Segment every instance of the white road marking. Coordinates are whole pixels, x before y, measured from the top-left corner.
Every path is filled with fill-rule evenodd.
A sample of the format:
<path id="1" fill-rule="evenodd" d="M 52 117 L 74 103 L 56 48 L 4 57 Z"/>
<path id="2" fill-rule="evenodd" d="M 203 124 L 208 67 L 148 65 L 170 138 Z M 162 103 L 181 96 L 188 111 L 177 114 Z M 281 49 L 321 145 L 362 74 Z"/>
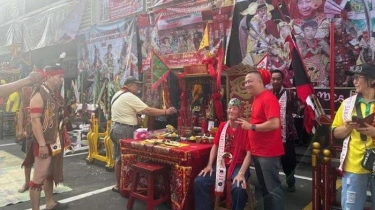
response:
<path id="1" fill-rule="evenodd" d="M 78 153 L 67 155 L 63 156 L 65 157 L 69 157 L 81 155 L 88 154 L 88 152 L 80 152 L 82 153 Z"/>
<path id="2" fill-rule="evenodd" d="M 304 176 L 296 175 L 294 176 L 297 178 L 302 179 L 310 181 L 312 181 L 312 178 Z M 280 172 L 279 174 L 285 175 L 285 174 Z"/>
<path id="3" fill-rule="evenodd" d="M 68 155 L 63 156 L 65 157 L 69 157 L 81 155 L 86 154 L 88 154 L 88 152 L 81 152 L 77 153 Z M 17 143 L 11 143 L 7 144 L 1 144 L 0 147 L 8 146 L 17 145 Z"/>
<path id="4" fill-rule="evenodd" d="M 304 176 L 299 175 L 295 175 L 296 178 L 305 180 L 312 181 L 312 178 Z M 88 154 L 88 152 L 82 152 L 84 153 L 79 153 L 67 155 L 63 156 L 65 157 L 69 157 L 81 155 L 86 154 Z M 0 147 L 5 146 L 16 145 L 16 143 L 9 143 L 11 144 L 6 144 L 0 145 Z M 280 175 L 286 175 L 282 172 L 279 172 Z M 255 168 L 251 166 L 250 168 L 254 170 L 255 170 Z"/>
<path id="5" fill-rule="evenodd" d="M 113 187 L 114 186 L 109 186 L 100 189 L 85 193 L 71 197 L 61 200 L 58 201 L 62 203 L 67 203 L 78 200 L 94 195 L 111 190 Z M 305 180 L 312 181 L 312 178 L 298 175 L 295 175 L 296 178 Z M 85 154 L 87 154 L 87 152 L 83 153 L 81 153 L 69 155 L 64 156 L 66 157 L 75 156 Z M 47 206 L 44 205 L 40 206 L 40 209 L 45 209 L 46 207 Z M 284 173 L 280 172 L 279 173 L 280 175 L 284 175 Z M 254 167 L 250 167 L 251 169 L 255 169 Z M 32 210 L 30 209 L 32 208 L 28 209 L 26 210 Z"/>
<path id="6" fill-rule="evenodd" d="M 97 194 L 111 190 L 113 186 L 109 186 L 101 189 L 96 190 L 82 194 L 71 197 L 61 200 L 59 200 L 59 202 L 64 203 L 68 203 L 77 200 L 81 199 Z M 46 207 L 47 206 L 44 205 L 40 206 L 40 209 L 45 209 Z M 32 208 L 28 209 L 26 210 L 32 210 L 30 209 Z"/>
<path id="7" fill-rule="evenodd" d="M 295 175 L 295 178 L 301 179 L 305 180 L 312 181 L 312 178 L 304 176 L 299 175 Z M 286 175 L 282 172 L 279 172 L 279 174 L 284 176 Z M 249 167 L 254 170 L 255 170 L 255 167 L 251 166 Z"/>
<path id="8" fill-rule="evenodd" d="M 7 144 L 1 144 L 0 147 L 7 146 L 16 145 L 16 143 L 11 143 Z"/>

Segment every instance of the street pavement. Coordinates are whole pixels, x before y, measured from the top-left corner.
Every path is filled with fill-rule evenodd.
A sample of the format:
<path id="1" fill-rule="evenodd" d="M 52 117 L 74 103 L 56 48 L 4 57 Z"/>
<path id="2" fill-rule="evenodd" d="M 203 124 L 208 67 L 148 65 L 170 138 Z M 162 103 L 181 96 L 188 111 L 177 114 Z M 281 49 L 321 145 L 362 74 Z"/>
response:
<path id="1" fill-rule="evenodd" d="M 126 209 L 127 199 L 110 190 L 115 182 L 114 172 L 109 172 L 105 169 L 104 164 L 97 163 L 91 164 L 86 164 L 87 151 L 81 151 L 75 153 L 66 155 L 64 159 L 64 184 L 72 189 L 72 191 L 53 195 L 57 201 L 68 203 L 70 210 L 100 210 L 104 209 L 115 210 Z M 308 206 L 311 201 L 311 165 L 306 163 L 300 163 L 297 168 L 296 175 L 297 175 L 296 190 L 294 193 L 287 192 L 287 186 L 285 182 L 285 176 L 281 173 L 281 177 L 286 197 L 286 210 L 293 210 L 310 209 Z M 23 159 L 24 155 L 21 151 L 21 146 L 15 143 L 11 137 L 4 140 L 0 140 L 0 149 L 19 157 Z M 254 169 L 252 167 L 251 174 L 251 183 L 256 187 L 255 192 L 255 197 L 257 208 L 259 210 L 263 209 L 261 200 L 261 196 L 259 188 L 256 183 L 256 178 Z M 19 203 L 0 208 L 7 210 L 22 210 L 31 208 L 30 201 Z M 146 203 L 136 200 L 133 209 L 136 210 L 142 210 L 146 209 Z M 154 209 L 161 210 L 168 210 L 171 208 L 166 204 L 162 204 Z M 41 198 L 41 205 L 45 204 L 44 198 Z"/>

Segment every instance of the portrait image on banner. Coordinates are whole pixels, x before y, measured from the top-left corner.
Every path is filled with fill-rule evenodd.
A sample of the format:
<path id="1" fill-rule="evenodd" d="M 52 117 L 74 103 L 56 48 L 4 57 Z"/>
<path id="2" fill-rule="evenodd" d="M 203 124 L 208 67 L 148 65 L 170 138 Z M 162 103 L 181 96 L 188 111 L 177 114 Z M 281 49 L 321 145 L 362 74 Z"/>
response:
<path id="1" fill-rule="evenodd" d="M 96 81 L 100 81 L 99 87 L 103 81 L 108 80 L 110 85 L 113 85 L 116 89 L 122 86 L 126 77 L 130 76 L 139 77 L 138 68 L 138 61 L 137 56 L 138 52 L 137 47 L 137 39 L 135 27 L 135 19 L 132 18 L 119 21 L 106 25 L 95 26 L 85 33 L 80 35 L 77 37 L 78 43 L 78 66 L 80 74 L 82 74 L 85 79 L 81 79 L 81 82 L 91 85 L 90 90 Z"/>
<path id="2" fill-rule="evenodd" d="M 224 37 L 229 37 L 230 33 L 232 12 L 234 4 L 232 0 L 227 0 L 218 5 L 213 5 L 207 1 L 184 2 L 175 6 L 157 10 L 155 12 L 155 25 L 158 37 L 156 39 L 154 49 L 159 54 L 168 67 L 173 68 L 177 68 L 188 65 L 200 63 L 201 59 L 197 52 L 201 41 L 203 37 L 204 30 L 209 23 L 210 27 L 210 44 L 212 48 Z"/>
<path id="3" fill-rule="evenodd" d="M 152 49 L 158 49 L 157 43 L 158 37 L 156 28 L 154 24 L 153 23 L 153 16 L 148 14 L 143 14 L 138 16 L 137 20 L 139 37 L 140 42 L 140 46 L 139 50 L 141 51 L 142 61 L 141 68 L 141 72 L 143 72 L 150 69 L 150 54 Z"/>
<path id="4" fill-rule="evenodd" d="M 315 87 L 329 87 L 329 60 L 330 54 L 329 31 L 330 23 L 326 16 L 325 11 L 331 9 L 329 5 L 340 5 L 333 0 L 327 1 L 331 4 L 325 6 L 327 0 L 284 0 L 280 1 L 278 7 L 274 6 L 273 1 L 269 0 L 258 0 L 247 4 L 249 5 L 245 8 L 242 7 L 242 11 L 238 11 L 241 19 L 237 27 L 239 31 L 238 37 L 240 41 L 239 46 L 243 64 L 256 65 L 266 54 L 268 57 L 268 70 L 273 70 L 277 69 L 283 71 L 286 76 L 285 84 L 287 87 L 292 86 L 293 72 L 289 69 L 290 63 L 288 42 L 285 45 L 285 38 L 292 33 L 296 39 L 296 43 L 311 81 Z M 335 86 L 352 86 L 352 79 L 345 75 L 345 71 L 358 62 L 368 62 L 374 58 L 374 51 L 375 47 L 373 27 L 375 24 L 375 1 L 364 1 L 368 5 L 363 5 L 363 1 L 359 0 L 352 0 L 341 6 L 344 11 L 334 17 L 334 23 L 335 31 L 334 35 L 335 49 Z M 236 7 L 243 3 L 237 2 Z M 368 15 L 368 20 L 366 17 L 366 12 Z"/>

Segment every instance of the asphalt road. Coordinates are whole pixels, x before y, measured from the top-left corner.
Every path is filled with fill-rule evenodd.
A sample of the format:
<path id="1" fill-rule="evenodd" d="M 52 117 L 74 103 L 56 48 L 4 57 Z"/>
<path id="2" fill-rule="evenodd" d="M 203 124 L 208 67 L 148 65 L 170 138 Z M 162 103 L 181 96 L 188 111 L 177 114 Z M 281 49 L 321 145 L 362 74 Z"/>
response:
<path id="1" fill-rule="evenodd" d="M 62 202 L 68 202 L 70 210 L 100 210 L 104 209 L 115 210 L 126 209 L 127 200 L 111 190 L 115 180 L 114 176 L 114 172 L 107 172 L 102 164 L 86 164 L 87 151 L 82 151 L 67 155 L 64 159 L 64 184 L 74 190 L 54 195 L 55 199 Z M 311 202 L 311 165 L 304 163 L 298 164 L 297 173 L 296 192 L 292 193 L 287 192 L 287 187 L 285 181 L 285 176 L 281 175 L 286 196 L 286 209 L 293 210 L 310 209 L 305 207 Z M 13 143 L 13 139 L 8 138 L 4 140 L 0 140 L 0 149 L 19 157 L 23 159 L 24 155 L 21 151 L 21 146 Z M 8 210 L 22 210 L 31 208 L 30 201 L 19 203 L 0 208 Z M 255 197 L 257 205 L 257 209 L 262 209 L 261 195 L 257 186 Z M 133 209 L 138 210 L 146 209 L 145 203 L 136 200 Z M 161 204 L 155 209 L 162 210 L 168 210 L 171 208 L 166 204 Z M 252 169 L 251 183 L 256 186 L 256 180 L 255 171 Z M 42 197 L 41 206 L 45 203 Z"/>

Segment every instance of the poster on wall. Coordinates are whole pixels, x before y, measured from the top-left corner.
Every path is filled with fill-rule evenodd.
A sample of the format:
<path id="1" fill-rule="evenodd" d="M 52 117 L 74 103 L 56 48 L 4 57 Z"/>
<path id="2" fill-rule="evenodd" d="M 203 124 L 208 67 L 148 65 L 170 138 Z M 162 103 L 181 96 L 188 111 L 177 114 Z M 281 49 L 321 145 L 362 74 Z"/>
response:
<path id="1" fill-rule="evenodd" d="M 133 76 L 139 79 L 138 66 L 138 60 L 137 56 L 138 52 L 137 45 L 137 39 L 135 26 L 136 18 L 129 18 L 106 25 L 95 26 L 85 33 L 80 35 L 77 37 L 78 55 L 78 68 L 81 74 L 83 73 L 89 84 L 99 85 L 97 88 L 106 80 L 108 80 L 108 84 L 116 89 L 121 87 L 127 76 Z M 96 88 L 91 86 L 89 92 Z M 89 97 L 94 94 L 87 93 Z M 99 84 L 94 84 L 99 80 Z M 88 89 L 84 87 L 83 90 Z"/>
<path id="2" fill-rule="evenodd" d="M 285 42 L 285 37 L 292 33 L 295 37 L 297 46 L 300 52 L 312 84 L 316 87 L 329 87 L 329 56 L 330 58 L 329 28 L 330 24 L 324 12 L 325 0 L 320 1 L 300 0 L 282 0 L 277 7 L 273 5 L 271 0 L 258 0 L 249 4 L 249 2 L 247 7 L 242 9 L 235 14 L 241 17 L 239 24 L 233 27 L 238 27 L 238 33 L 240 52 L 243 64 L 256 65 L 266 54 L 268 57 L 268 69 L 273 70 L 277 69 L 283 71 L 286 76 L 285 85 L 288 87 L 292 86 L 293 73 L 289 68 L 290 64 L 289 53 L 289 46 Z M 355 65 L 357 61 L 368 62 L 374 58 L 375 46 L 373 28 L 375 21 L 375 1 L 365 1 L 367 5 L 363 5 L 363 1 L 353 0 L 343 5 L 344 11 L 340 15 L 336 15 L 334 19 L 335 36 L 335 86 L 352 86 L 352 78 L 345 76 L 345 72 L 351 66 Z"/>
<path id="3" fill-rule="evenodd" d="M 145 7 L 144 0 L 108 0 L 109 2 L 109 18 L 112 22 L 112 20 L 116 20 L 121 18 L 139 13 L 145 11 Z"/>
<path id="4" fill-rule="evenodd" d="M 207 1 L 197 1 L 189 3 L 184 2 L 174 7 L 166 8 L 155 11 L 155 27 L 151 35 L 152 35 L 151 39 L 155 42 L 153 46 L 154 50 L 160 54 L 163 60 L 169 68 L 180 68 L 188 65 L 201 63 L 201 56 L 197 52 L 202 39 L 204 30 L 209 23 L 210 27 L 210 47 L 214 47 L 223 38 L 228 38 L 230 35 L 232 13 L 234 4 L 233 0 L 222 1 L 219 6 Z"/>
<path id="5" fill-rule="evenodd" d="M 153 17 L 147 14 L 143 14 L 138 16 L 137 20 L 139 37 L 140 43 L 140 49 L 142 58 L 141 71 L 142 72 L 143 72 L 150 69 L 150 57 L 151 49 L 153 49 L 157 45 L 155 41 L 157 38 L 157 32 L 155 27 L 152 23 L 152 19 Z"/>

